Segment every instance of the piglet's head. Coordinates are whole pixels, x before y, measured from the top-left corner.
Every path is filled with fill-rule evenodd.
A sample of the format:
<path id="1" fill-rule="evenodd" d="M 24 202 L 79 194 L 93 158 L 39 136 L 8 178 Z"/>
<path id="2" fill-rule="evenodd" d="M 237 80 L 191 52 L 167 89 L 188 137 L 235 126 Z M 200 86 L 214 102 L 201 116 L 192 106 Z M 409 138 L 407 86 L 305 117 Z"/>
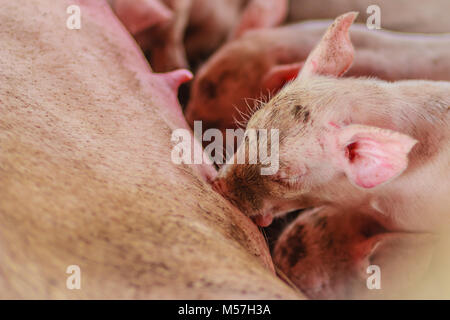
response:
<path id="1" fill-rule="evenodd" d="M 269 225 L 274 216 L 297 209 L 337 202 L 341 203 L 358 201 L 366 190 L 385 184 L 400 175 L 408 166 L 408 154 L 417 141 L 406 135 L 393 130 L 394 125 L 377 113 L 380 101 L 387 101 L 388 89 L 383 83 L 370 79 L 337 79 L 351 67 L 354 51 L 348 34 L 348 30 L 357 13 L 347 13 L 337 18 L 308 58 L 295 80 L 283 87 L 278 94 L 253 114 L 247 125 L 246 132 L 252 129 L 279 130 L 278 171 L 263 176 L 260 171 L 262 164 L 243 164 L 229 163 L 221 169 L 214 184 L 216 189 L 262 226 Z M 245 140 L 238 151 L 248 152 L 251 141 Z M 271 145 L 275 142 L 264 138 L 263 144 Z"/>
<path id="2" fill-rule="evenodd" d="M 310 298 L 317 299 L 340 299 L 397 298 L 402 297 L 421 281 L 429 269 L 437 239 L 434 235 L 425 233 L 395 232 L 390 232 L 384 228 L 372 217 L 361 212 L 344 211 L 336 208 L 324 207 L 303 212 L 291 225 L 289 225 L 279 238 L 273 252 L 274 263 L 281 272 L 285 275 L 304 293 Z M 381 272 L 381 288 L 377 290 L 367 290 L 368 278 L 376 272 Z"/>

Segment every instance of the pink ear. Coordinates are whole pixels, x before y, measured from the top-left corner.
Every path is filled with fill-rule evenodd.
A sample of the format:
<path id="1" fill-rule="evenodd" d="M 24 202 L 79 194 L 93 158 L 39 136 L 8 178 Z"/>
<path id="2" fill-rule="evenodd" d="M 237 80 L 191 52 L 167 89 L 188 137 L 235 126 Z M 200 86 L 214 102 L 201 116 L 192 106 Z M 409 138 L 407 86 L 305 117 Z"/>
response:
<path id="1" fill-rule="evenodd" d="M 158 0 L 115 0 L 113 3 L 113 10 L 131 34 L 135 35 L 140 32 L 157 24 L 162 24 L 168 22 L 172 17 L 172 11 Z"/>
<path id="2" fill-rule="evenodd" d="M 338 139 L 339 149 L 342 153 L 344 159 L 343 164 L 344 170 L 348 178 L 355 184 L 364 188 L 371 188 L 388 181 L 401 174 L 407 168 L 408 162 L 408 154 L 417 141 L 409 136 L 390 130 L 367 126 L 357 125 L 350 125 L 340 130 Z"/>
<path id="3" fill-rule="evenodd" d="M 239 22 L 231 32 L 229 36 L 229 41 L 239 37 L 247 31 L 253 29 L 258 29 L 276 26 L 282 23 L 286 17 L 288 9 L 287 6 L 287 0 L 251 0 L 243 12 Z"/>
<path id="4" fill-rule="evenodd" d="M 297 63 L 282 65 L 278 65 L 272 68 L 265 76 L 262 81 L 262 88 L 270 90 L 272 93 L 276 93 L 278 91 L 288 82 L 296 78 L 304 63 L 300 62 L 301 63 Z"/>
<path id="5" fill-rule="evenodd" d="M 328 29 L 316 48 L 311 52 L 299 76 L 303 77 L 312 75 L 313 74 L 334 76 L 338 77 L 345 73 L 350 67 L 353 61 L 354 49 L 349 36 L 349 29 L 351 25 L 356 18 L 358 14 L 357 12 L 350 12 L 338 17 Z"/>

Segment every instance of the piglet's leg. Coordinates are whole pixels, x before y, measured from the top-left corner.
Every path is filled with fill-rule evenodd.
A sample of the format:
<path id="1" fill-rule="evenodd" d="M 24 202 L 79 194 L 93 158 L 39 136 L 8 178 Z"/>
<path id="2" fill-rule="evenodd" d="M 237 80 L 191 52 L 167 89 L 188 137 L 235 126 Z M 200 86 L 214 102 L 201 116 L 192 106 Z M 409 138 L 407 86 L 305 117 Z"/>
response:
<path id="1" fill-rule="evenodd" d="M 172 17 L 172 11 L 159 1 L 157 0 L 110 0 L 113 10 L 128 30 L 128 31 L 134 35 L 155 25 L 164 24 L 170 21 Z"/>
<path id="2" fill-rule="evenodd" d="M 236 25 L 234 29 L 230 32 L 229 41 L 238 38 L 248 30 L 264 28 L 276 26 L 280 24 L 285 20 L 287 13 L 287 0 L 251 0 L 243 12 L 239 22 Z"/>
<path id="3" fill-rule="evenodd" d="M 184 47 L 184 35 L 190 15 L 192 0 L 171 0 L 167 2 L 174 14 L 174 18 L 168 24 L 160 26 L 146 36 L 152 38 L 152 44 L 150 45 L 151 55 L 151 65 L 155 71 L 160 72 L 172 71 L 178 68 L 187 68 L 188 64 Z"/>

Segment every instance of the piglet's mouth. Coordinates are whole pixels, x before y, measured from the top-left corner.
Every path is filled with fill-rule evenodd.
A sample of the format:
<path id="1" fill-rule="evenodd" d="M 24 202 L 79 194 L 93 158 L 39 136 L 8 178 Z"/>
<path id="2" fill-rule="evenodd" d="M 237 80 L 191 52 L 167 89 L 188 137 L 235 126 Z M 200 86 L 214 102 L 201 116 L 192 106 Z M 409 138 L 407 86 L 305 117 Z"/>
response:
<path id="1" fill-rule="evenodd" d="M 234 199 L 229 195 L 225 181 L 219 178 L 212 181 L 212 185 L 213 189 L 214 190 L 221 195 L 226 199 L 233 205 L 238 208 L 240 208 L 239 207 Z M 272 222 L 274 217 L 272 213 L 267 213 L 263 214 L 259 214 L 251 217 L 255 224 L 261 227 L 265 227 L 269 226 Z"/>
<path id="2" fill-rule="evenodd" d="M 260 214 L 252 217 L 252 218 L 256 225 L 257 225 L 261 227 L 266 227 L 270 225 L 272 223 L 273 219 L 273 215 L 269 213 L 265 214 Z"/>

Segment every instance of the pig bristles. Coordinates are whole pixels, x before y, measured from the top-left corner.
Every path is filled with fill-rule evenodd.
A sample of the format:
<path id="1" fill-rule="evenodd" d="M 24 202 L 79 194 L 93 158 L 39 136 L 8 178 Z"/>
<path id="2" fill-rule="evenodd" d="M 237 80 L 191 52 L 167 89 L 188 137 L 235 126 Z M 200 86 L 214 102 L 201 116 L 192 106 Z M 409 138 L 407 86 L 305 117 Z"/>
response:
<path id="1" fill-rule="evenodd" d="M 249 119 L 247 114 L 246 114 L 239 110 L 239 109 L 237 106 L 233 105 L 234 109 L 236 110 L 239 115 L 239 117 L 242 119 L 236 119 L 235 115 L 234 117 L 233 115 L 233 119 L 236 125 L 240 128 L 245 129 L 247 123 Z"/>
<path id="2" fill-rule="evenodd" d="M 245 112 L 244 112 L 240 110 L 235 106 L 234 107 L 237 112 L 238 112 L 241 119 L 236 121 L 236 119 L 234 119 L 236 123 L 240 128 L 245 129 L 249 120 L 255 111 L 256 107 L 257 106 L 253 106 L 253 107 L 249 105 L 248 100 L 252 100 L 249 98 L 244 98 L 244 101 L 246 105 L 246 109 Z"/>
<path id="3" fill-rule="evenodd" d="M 239 115 L 241 119 L 237 120 L 234 116 L 233 119 L 236 125 L 240 128 L 245 129 L 249 120 L 255 112 L 262 108 L 272 97 L 272 92 L 268 89 L 266 95 L 263 94 L 259 99 L 251 98 L 244 98 L 244 99 L 246 106 L 246 110 L 247 111 L 243 112 L 236 107 L 238 106 L 233 105 L 234 109 L 236 110 Z M 251 102 L 253 103 L 249 103 L 249 99 Z"/>

